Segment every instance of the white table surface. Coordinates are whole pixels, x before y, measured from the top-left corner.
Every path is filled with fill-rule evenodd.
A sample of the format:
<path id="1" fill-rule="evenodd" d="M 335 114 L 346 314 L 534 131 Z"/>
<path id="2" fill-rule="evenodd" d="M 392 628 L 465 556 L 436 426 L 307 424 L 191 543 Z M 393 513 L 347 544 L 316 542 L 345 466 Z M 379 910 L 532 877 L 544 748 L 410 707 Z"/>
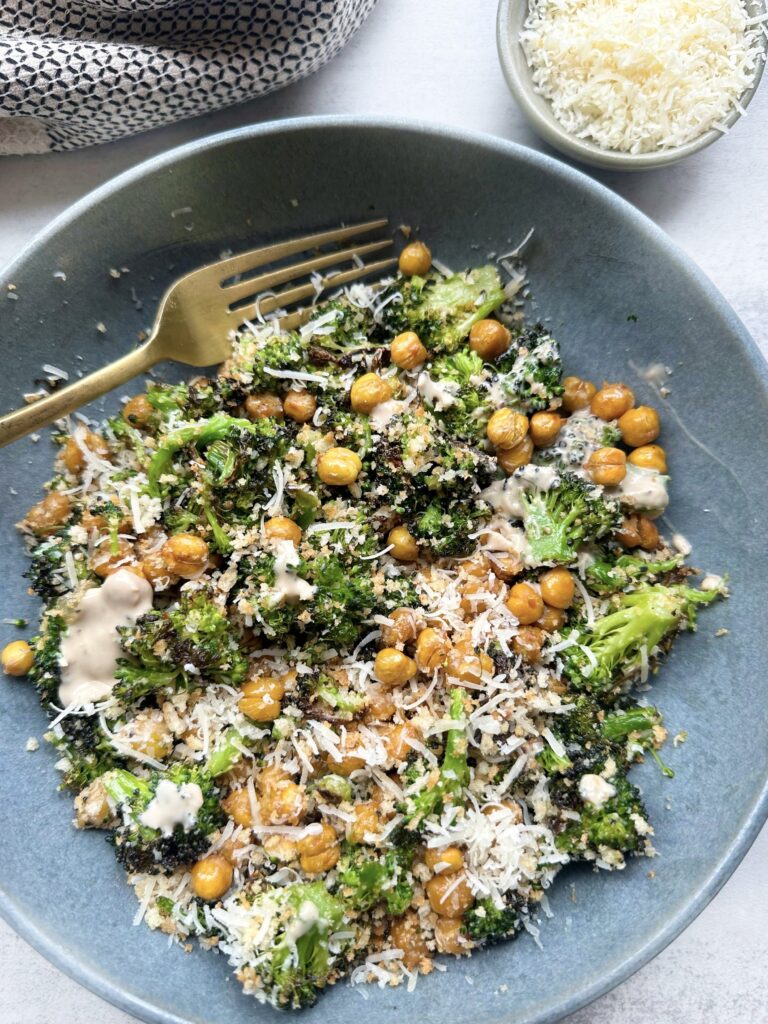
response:
<path id="1" fill-rule="evenodd" d="M 498 66 L 495 49 L 495 0 L 380 0 L 376 10 L 346 50 L 320 73 L 273 96 L 122 142 L 69 154 L 21 158 L 0 158 L 0 265 L 10 259 L 50 218 L 97 185 L 150 156 L 206 134 L 257 121 L 321 113 L 374 114 L 427 119 L 482 130 L 542 149 L 510 97 Z M 764 352 L 768 354 L 768 319 L 765 314 L 768 251 L 768 85 L 751 105 L 749 115 L 725 140 L 679 166 L 642 174 L 598 176 L 660 224 L 714 281 L 739 314 Z M 655 960 L 619 988 L 567 1020 L 573 1024 L 768 1024 L 768 887 L 765 882 L 768 830 L 764 831 L 732 879 L 696 922 Z M 129 1024 L 133 1020 L 60 974 L 0 921 L 0 1021 L 7 1024 Z"/>

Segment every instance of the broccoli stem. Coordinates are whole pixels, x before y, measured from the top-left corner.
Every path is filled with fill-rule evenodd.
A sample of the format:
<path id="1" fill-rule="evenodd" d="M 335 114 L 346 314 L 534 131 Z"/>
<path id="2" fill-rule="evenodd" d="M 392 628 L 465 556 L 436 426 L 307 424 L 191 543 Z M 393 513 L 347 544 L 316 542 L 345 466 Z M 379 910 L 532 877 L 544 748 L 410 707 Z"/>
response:
<path id="1" fill-rule="evenodd" d="M 225 439 L 238 430 L 244 430 L 252 432 L 256 429 L 254 423 L 247 419 L 232 417 L 223 413 L 218 413 L 205 420 L 179 429 L 168 435 L 151 460 L 147 473 L 150 494 L 156 497 L 160 496 L 159 479 L 171 466 L 174 455 L 185 446 L 193 443 L 202 448 L 217 441 Z"/>
<path id="2" fill-rule="evenodd" d="M 242 748 L 244 744 L 244 739 L 238 730 L 233 728 L 225 734 L 224 743 L 213 751 L 209 757 L 206 767 L 211 776 L 216 777 L 230 770 L 243 756 Z"/>
<path id="3" fill-rule="evenodd" d="M 459 687 L 450 690 L 450 718 L 457 723 L 447 731 L 445 749 L 438 782 L 431 789 L 422 791 L 413 800 L 413 812 L 408 814 L 407 828 L 412 829 L 416 828 L 424 818 L 437 811 L 447 802 L 457 807 L 462 803 L 463 791 L 469 782 L 469 770 L 467 762 L 467 745 L 463 705 L 465 692 Z"/>

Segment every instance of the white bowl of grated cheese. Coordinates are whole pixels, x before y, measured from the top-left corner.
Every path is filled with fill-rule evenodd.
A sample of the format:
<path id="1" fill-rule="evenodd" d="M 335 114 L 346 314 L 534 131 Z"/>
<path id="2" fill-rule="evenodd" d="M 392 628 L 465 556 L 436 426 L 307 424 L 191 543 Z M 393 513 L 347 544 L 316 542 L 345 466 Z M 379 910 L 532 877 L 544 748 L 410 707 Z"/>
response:
<path id="1" fill-rule="evenodd" d="M 641 170 L 673 163 L 710 145 L 726 134 L 744 113 L 759 84 L 765 62 L 768 39 L 768 16 L 763 0 L 500 0 L 497 19 L 497 43 L 501 66 L 513 96 L 537 133 L 554 148 L 589 165 L 614 169 Z"/>

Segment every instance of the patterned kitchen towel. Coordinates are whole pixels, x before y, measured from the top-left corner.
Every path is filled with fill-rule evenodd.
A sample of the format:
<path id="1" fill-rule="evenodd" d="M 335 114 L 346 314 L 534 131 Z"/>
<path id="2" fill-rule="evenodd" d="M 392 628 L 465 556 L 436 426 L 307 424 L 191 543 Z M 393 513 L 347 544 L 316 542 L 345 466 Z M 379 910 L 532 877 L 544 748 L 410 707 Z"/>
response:
<path id="1" fill-rule="evenodd" d="M 377 0 L 79 0 L 0 0 L 0 155 L 65 150 L 105 142 L 262 95 L 311 74 L 333 57 L 362 23 Z"/>

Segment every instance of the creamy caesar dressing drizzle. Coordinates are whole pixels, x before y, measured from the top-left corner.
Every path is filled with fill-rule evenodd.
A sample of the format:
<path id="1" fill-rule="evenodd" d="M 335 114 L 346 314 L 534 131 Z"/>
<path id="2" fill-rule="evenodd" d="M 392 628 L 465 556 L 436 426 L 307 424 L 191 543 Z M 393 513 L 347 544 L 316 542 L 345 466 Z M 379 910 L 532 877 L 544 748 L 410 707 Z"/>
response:
<path id="1" fill-rule="evenodd" d="M 295 544 L 289 540 L 278 540 L 274 542 L 275 558 L 274 566 L 275 580 L 273 589 L 276 604 L 285 602 L 306 601 L 310 600 L 317 589 L 292 571 L 300 562 L 299 552 Z"/>
<path id="2" fill-rule="evenodd" d="M 177 825 L 181 825 L 186 832 L 193 827 L 203 802 L 203 795 L 200 786 L 195 783 L 185 783 L 178 787 L 168 779 L 163 779 L 158 784 L 153 798 L 139 818 L 140 823 L 148 828 L 159 831 L 165 836 L 170 836 Z"/>
<path id="3" fill-rule="evenodd" d="M 424 371 L 419 376 L 417 382 L 417 389 L 422 398 L 437 411 L 444 411 L 456 403 L 456 396 L 459 386 L 455 382 L 433 381 L 428 372 Z"/>
<path id="4" fill-rule="evenodd" d="M 99 702 L 109 696 L 115 681 L 114 674 L 118 658 L 122 655 L 117 627 L 129 626 L 152 608 L 153 588 L 147 581 L 126 569 L 122 569 L 106 579 L 100 587 L 91 589 L 84 593 L 61 645 L 62 665 L 62 680 L 58 693 L 61 707 Z"/>
<path id="5" fill-rule="evenodd" d="M 320 914 L 316 905 L 310 901 L 306 900 L 300 905 L 297 915 L 286 928 L 285 935 L 288 942 L 293 945 L 320 922 Z"/>
<path id="6" fill-rule="evenodd" d="M 559 479 L 559 473 L 556 467 L 530 463 L 515 470 L 514 474 L 504 480 L 493 481 L 480 495 L 495 511 L 512 519 L 525 519 L 526 511 L 521 498 L 524 492 L 533 490 L 546 491 L 554 487 Z"/>
<path id="7" fill-rule="evenodd" d="M 635 511 L 653 515 L 660 515 L 669 504 L 668 483 L 669 477 L 661 474 L 656 470 L 641 468 L 627 463 L 625 478 L 615 487 L 606 489 L 606 496 L 616 498 L 624 505 Z"/>

